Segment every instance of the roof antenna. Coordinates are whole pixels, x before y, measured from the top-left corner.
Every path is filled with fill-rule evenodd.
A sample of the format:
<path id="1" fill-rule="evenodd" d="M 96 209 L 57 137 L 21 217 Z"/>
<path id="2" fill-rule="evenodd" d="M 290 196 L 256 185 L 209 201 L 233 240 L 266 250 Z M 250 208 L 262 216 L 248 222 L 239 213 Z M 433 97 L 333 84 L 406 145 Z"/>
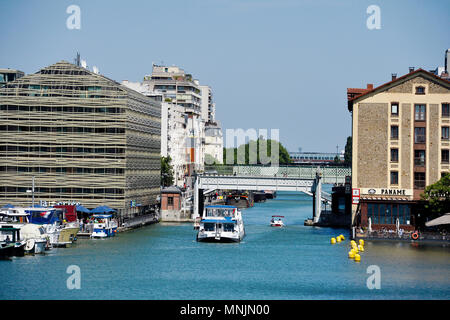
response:
<path id="1" fill-rule="evenodd" d="M 80 65 L 80 54 L 78 51 L 75 60 L 74 58 L 75 65 L 79 67 Z"/>

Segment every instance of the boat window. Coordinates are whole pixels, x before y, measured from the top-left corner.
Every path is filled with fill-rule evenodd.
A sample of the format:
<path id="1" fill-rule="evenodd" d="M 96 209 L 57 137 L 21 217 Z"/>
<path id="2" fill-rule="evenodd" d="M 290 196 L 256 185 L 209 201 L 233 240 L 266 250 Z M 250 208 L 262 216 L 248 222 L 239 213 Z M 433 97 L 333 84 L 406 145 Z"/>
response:
<path id="1" fill-rule="evenodd" d="M 214 223 L 205 223 L 204 226 L 204 230 L 207 231 L 214 231 L 215 227 L 214 229 Z"/>
<path id="2" fill-rule="evenodd" d="M 227 223 L 223 224 L 223 230 L 226 232 L 233 232 L 234 230 L 234 224 L 230 223 Z"/>

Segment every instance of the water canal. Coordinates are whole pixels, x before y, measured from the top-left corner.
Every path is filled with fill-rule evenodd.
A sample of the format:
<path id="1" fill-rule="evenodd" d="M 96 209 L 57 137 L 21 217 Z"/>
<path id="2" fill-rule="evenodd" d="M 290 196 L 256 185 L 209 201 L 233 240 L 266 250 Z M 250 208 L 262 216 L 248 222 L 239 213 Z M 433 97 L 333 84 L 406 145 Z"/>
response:
<path id="1" fill-rule="evenodd" d="M 51 250 L 45 255 L 28 256 L 0 262 L 0 299 L 162 299 L 166 300 L 179 299 L 207 300 L 212 299 L 346 299 L 450 299 L 450 248 L 439 245 L 423 245 L 415 247 L 408 243 L 367 243 L 360 264 L 348 259 L 347 255 L 349 248 L 348 232 L 342 229 L 314 228 L 304 226 L 302 222 L 312 214 L 312 198 L 299 193 L 281 192 L 276 199 L 257 204 L 243 213 L 246 230 L 244 241 L 238 244 L 196 243 L 195 234 L 191 224 L 157 224 L 121 234 L 114 238 L 102 240 L 79 239 L 72 248 Z M 66 282 L 69 276 L 66 272 L 69 265 L 78 265 L 81 273 L 81 289 L 68 290 Z M 371 265 L 379 266 L 381 273 L 381 289 L 369 290 L 366 283 L 368 277 L 367 268 Z M 269 227 L 270 216 L 275 214 L 284 215 L 287 226 L 281 229 Z M 347 239 L 342 243 L 331 245 L 330 238 L 343 233 Z"/>

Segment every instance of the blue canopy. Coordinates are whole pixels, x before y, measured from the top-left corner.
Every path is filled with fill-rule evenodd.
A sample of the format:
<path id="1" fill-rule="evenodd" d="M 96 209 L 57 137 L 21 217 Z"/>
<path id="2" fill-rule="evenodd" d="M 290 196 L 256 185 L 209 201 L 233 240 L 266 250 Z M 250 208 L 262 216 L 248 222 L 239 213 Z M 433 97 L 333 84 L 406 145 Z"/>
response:
<path id="1" fill-rule="evenodd" d="M 10 204 L 7 204 L 2 207 L 3 208 L 14 208 L 14 205 Z"/>
<path id="2" fill-rule="evenodd" d="M 201 220 L 201 222 L 208 223 L 237 223 L 236 221 L 231 219 L 231 217 L 225 217 L 225 219 L 205 219 Z"/>
<path id="3" fill-rule="evenodd" d="M 90 212 L 93 213 L 104 213 L 111 212 L 115 212 L 117 211 L 107 206 L 98 206 L 100 207 L 96 207 L 96 208 L 91 210 Z"/>
<path id="4" fill-rule="evenodd" d="M 83 206 L 81 205 L 77 205 L 76 207 L 76 211 L 82 212 L 85 213 L 90 213 L 91 211 Z"/>

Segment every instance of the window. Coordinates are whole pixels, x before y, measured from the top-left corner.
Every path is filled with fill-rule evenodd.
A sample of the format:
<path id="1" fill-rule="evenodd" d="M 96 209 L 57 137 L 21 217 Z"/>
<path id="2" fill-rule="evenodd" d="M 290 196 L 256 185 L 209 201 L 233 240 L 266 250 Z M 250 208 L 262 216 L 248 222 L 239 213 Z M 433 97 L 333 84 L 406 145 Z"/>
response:
<path id="1" fill-rule="evenodd" d="M 173 206 L 174 205 L 174 201 L 173 197 L 168 197 L 168 204 L 169 206 Z"/>
<path id="2" fill-rule="evenodd" d="M 442 117 L 450 117 L 450 104 L 448 103 L 443 103 L 442 106 Z"/>
<path id="3" fill-rule="evenodd" d="M 426 106 L 422 104 L 419 104 L 415 105 L 415 120 L 418 121 L 425 121 L 426 119 Z"/>
<path id="4" fill-rule="evenodd" d="M 441 139 L 444 140 L 449 140 L 449 127 L 447 126 L 443 126 L 441 132 L 442 130 L 442 134 Z"/>
<path id="5" fill-rule="evenodd" d="M 414 175 L 414 188 L 417 189 L 424 189 L 425 187 L 425 173 L 423 172 L 415 172 Z"/>
<path id="6" fill-rule="evenodd" d="M 424 143 L 426 142 L 425 129 L 424 127 L 418 127 L 414 128 L 414 142 L 417 143 Z"/>
<path id="7" fill-rule="evenodd" d="M 394 125 L 396 126 L 391 126 L 391 139 L 396 139 L 394 140 L 398 139 L 398 134 L 399 130 L 398 126 Z"/>
<path id="8" fill-rule="evenodd" d="M 394 116 L 398 116 L 399 112 L 398 108 L 398 104 L 396 101 L 395 103 L 391 103 L 391 115 Z"/>
<path id="9" fill-rule="evenodd" d="M 448 164 L 449 162 L 449 151 L 448 149 L 445 149 L 441 150 L 441 163 L 445 163 Z"/>
<path id="10" fill-rule="evenodd" d="M 425 87 L 421 86 L 417 86 L 416 89 L 416 94 L 421 94 L 421 95 L 425 94 Z"/>
<path id="11" fill-rule="evenodd" d="M 398 149 L 396 148 L 392 148 L 391 151 L 391 162 L 398 162 Z"/>
<path id="12" fill-rule="evenodd" d="M 425 166 L 425 150 L 415 150 L 414 153 L 415 155 L 414 160 L 414 164 L 417 166 Z"/>
<path id="13" fill-rule="evenodd" d="M 390 184 L 393 185 L 398 185 L 398 171 L 391 171 L 390 178 Z"/>

